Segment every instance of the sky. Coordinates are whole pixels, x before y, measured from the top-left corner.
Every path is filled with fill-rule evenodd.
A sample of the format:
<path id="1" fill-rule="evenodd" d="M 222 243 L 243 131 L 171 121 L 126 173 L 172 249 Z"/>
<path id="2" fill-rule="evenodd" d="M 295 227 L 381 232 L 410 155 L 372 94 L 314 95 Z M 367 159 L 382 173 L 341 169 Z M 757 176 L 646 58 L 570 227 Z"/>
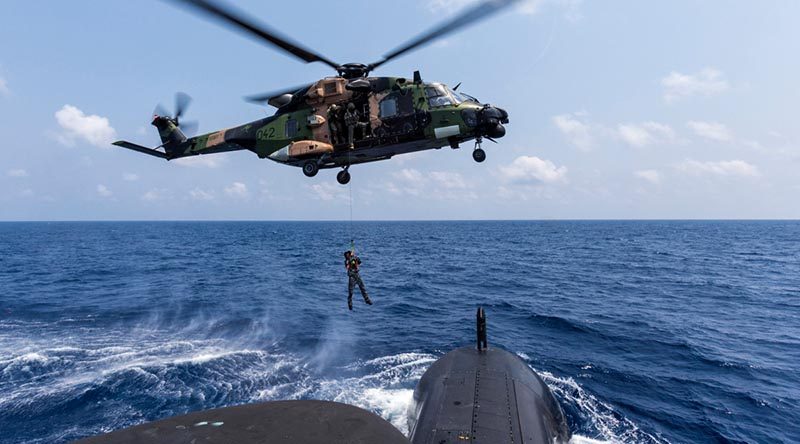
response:
<path id="1" fill-rule="evenodd" d="M 510 112 L 507 134 L 498 144 L 484 143 L 488 158 L 482 165 L 471 160 L 471 145 L 399 156 L 391 160 L 352 167 L 351 187 L 337 185 L 333 169 L 308 179 L 297 169 L 261 159 L 246 151 L 168 162 L 109 145 L 118 138 L 153 147 L 161 143 L 149 120 L 157 102 L 171 109 L 174 92 L 183 91 L 194 97 L 185 119 L 199 120 L 201 133 L 234 126 L 272 114 L 275 109 L 245 103 L 241 97 L 315 80 L 333 73 L 326 65 L 304 63 L 166 2 L 113 0 L 72 2 L 5 0 L 0 12 L 0 220 L 348 220 L 351 212 L 359 220 L 481 219 L 747 219 L 800 218 L 800 128 L 797 109 L 800 102 L 800 2 L 789 0 L 747 1 L 527 0 L 483 22 L 380 67 L 373 75 L 410 77 L 417 68 L 425 80 L 444 82 Z M 297 41 L 338 62 L 370 62 L 472 2 L 466 0 L 340 1 L 269 2 L 242 0 L 235 4 Z"/>

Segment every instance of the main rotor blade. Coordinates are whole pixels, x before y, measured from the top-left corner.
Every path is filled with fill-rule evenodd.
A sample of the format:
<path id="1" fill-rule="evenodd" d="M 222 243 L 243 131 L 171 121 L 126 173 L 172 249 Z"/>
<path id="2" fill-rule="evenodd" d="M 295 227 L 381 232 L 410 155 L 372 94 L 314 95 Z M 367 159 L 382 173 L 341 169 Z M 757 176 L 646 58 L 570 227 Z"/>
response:
<path id="1" fill-rule="evenodd" d="M 303 90 L 303 91 L 309 88 L 313 84 L 309 83 L 310 84 L 301 85 L 283 89 L 255 95 L 247 96 L 244 99 L 249 102 L 254 103 L 260 103 L 267 102 L 272 99 L 280 96 L 286 94 L 294 94 Z"/>
<path id="2" fill-rule="evenodd" d="M 371 70 L 401 55 L 418 48 L 446 35 L 474 23 L 486 18 L 518 1 L 519 0 L 485 0 L 467 9 L 453 18 L 426 32 L 411 40 L 404 45 L 385 55 L 382 60 L 368 65 Z"/>
<path id="3" fill-rule="evenodd" d="M 246 32 L 283 50 L 308 63 L 320 61 L 336 69 L 339 65 L 326 58 L 303 47 L 297 43 L 291 42 L 288 38 L 280 36 L 277 32 L 262 24 L 258 24 L 243 13 L 236 11 L 231 7 L 216 1 L 208 0 L 170 0 L 176 3 L 182 3 L 188 6 L 193 7 L 206 14 L 212 18 L 226 23 L 240 30 Z"/>

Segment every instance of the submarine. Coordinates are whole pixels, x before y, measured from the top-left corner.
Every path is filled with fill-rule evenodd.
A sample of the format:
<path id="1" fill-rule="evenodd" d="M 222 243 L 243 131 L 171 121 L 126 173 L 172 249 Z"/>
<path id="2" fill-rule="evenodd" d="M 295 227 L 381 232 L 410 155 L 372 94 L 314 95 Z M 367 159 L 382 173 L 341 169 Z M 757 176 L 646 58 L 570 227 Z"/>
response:
<path id="1" fill-rule="evenodd" d="M 317 400 L 283 400 L 205 410 L 151 422 L 76 441 L 81 444 L 164 444 L 168 443 L 255 444 L 466 444 L 538 444 L 567 443 L 571 436 L 563 411 L 544 381 L 516 355 L 500 348 L 488 347 L 485 310 L 478 308 L 476 316 L 476 346 L 466 346 L 450 351 L 432 364 L 417 383 L 408 415 L 410 436 L 406 436 L 387 421 L 376 414 L 348 404 Z"/>

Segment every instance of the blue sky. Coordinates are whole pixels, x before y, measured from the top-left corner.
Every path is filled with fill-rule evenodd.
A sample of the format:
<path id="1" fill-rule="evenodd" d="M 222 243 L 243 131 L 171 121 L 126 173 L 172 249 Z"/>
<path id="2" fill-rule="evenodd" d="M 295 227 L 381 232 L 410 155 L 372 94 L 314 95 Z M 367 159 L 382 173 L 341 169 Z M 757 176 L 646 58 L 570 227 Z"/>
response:
<path id="1" fill-rule="evenodd" d="M 356 219 L 734 218 L 800 218 L 800 131 L 796 112 L 800 96 L 800 29 L 796 26 L 800 3 L 792 1 L 635 1 L 523 0 L 521 6 L 381 67 L 375 75 L 408 76 L 418 68 L 425 79 L 447 83 L 509 111 L 511 122 L 499 145 L 486 144 L 488 161 L 476 165 L 467 149 L 431 151 L 353 168 L 352 192 Z M 149 219 L 349 219 L 348 188 L 336 184 L 333 170 L 309 180 L 297 169 L 259 159 L 250 152 L 235 152 L 188 162 L 166 162 L 110 146 L 108 142 L 121 138 L 152 147 L 160 143 L 149 118 L 157 102 L 171 107 L 174 91 L 185 91 L 195 98 L 186 118 L 199 120 L 201 132 L 228 127 L 269 115 L 274 110 L 245 103 L 240 97 L 321 78 L 332 72 L 322 64 L 307 65 L 167 3 L 155 1 L 33 2 L 14 0 L 3 2 L 0 26 L 0 220 Z M 372 1 L 280 3 L 247 0 L 236 4 L 298 41 L 339 62 L 369 62 L 471 2 L 458 0 L 394 2 Z"/>

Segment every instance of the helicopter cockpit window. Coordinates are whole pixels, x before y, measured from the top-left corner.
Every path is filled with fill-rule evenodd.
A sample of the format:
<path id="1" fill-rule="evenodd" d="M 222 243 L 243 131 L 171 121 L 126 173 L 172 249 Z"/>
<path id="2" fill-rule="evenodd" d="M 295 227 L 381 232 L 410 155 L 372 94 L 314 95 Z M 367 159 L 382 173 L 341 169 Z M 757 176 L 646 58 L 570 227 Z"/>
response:
<path id="1" fill-rule="evenodd" d="M 475 103 L 480 104 L 479 100 L 472 96 L 462 92 L 463 93 L 458 93 L 454 91 L 454 94 L 456 94 L 460 97 L 462 102 L 470 101 Z"/>
<path id="2" fill-rule="evenodd" d="M 388 97 L 380 102 L 380 118 L 386 118 L 396 116 L 398 107 L 397 103 L 397 99 L 394 97 Z"/>
<path id="3" fill-rule="evenodd" d="M 425 88 L 425 92 L 428 99 L 429 106 L 433 108 L 437 107 L 450 106 L 455 105 L 459 103 L 452 97 L 445 87 L 441 85 L 430 85 Z"/>
<path id="4" fill-rule="evenodd" d="M 297 134 L 298 129 L 298 125 L 297 120 L 293 119 L 289 119 L 286 121 L 285 128 L 285 137 L 288 138 L 292 138 L 296 136 Z"/>

